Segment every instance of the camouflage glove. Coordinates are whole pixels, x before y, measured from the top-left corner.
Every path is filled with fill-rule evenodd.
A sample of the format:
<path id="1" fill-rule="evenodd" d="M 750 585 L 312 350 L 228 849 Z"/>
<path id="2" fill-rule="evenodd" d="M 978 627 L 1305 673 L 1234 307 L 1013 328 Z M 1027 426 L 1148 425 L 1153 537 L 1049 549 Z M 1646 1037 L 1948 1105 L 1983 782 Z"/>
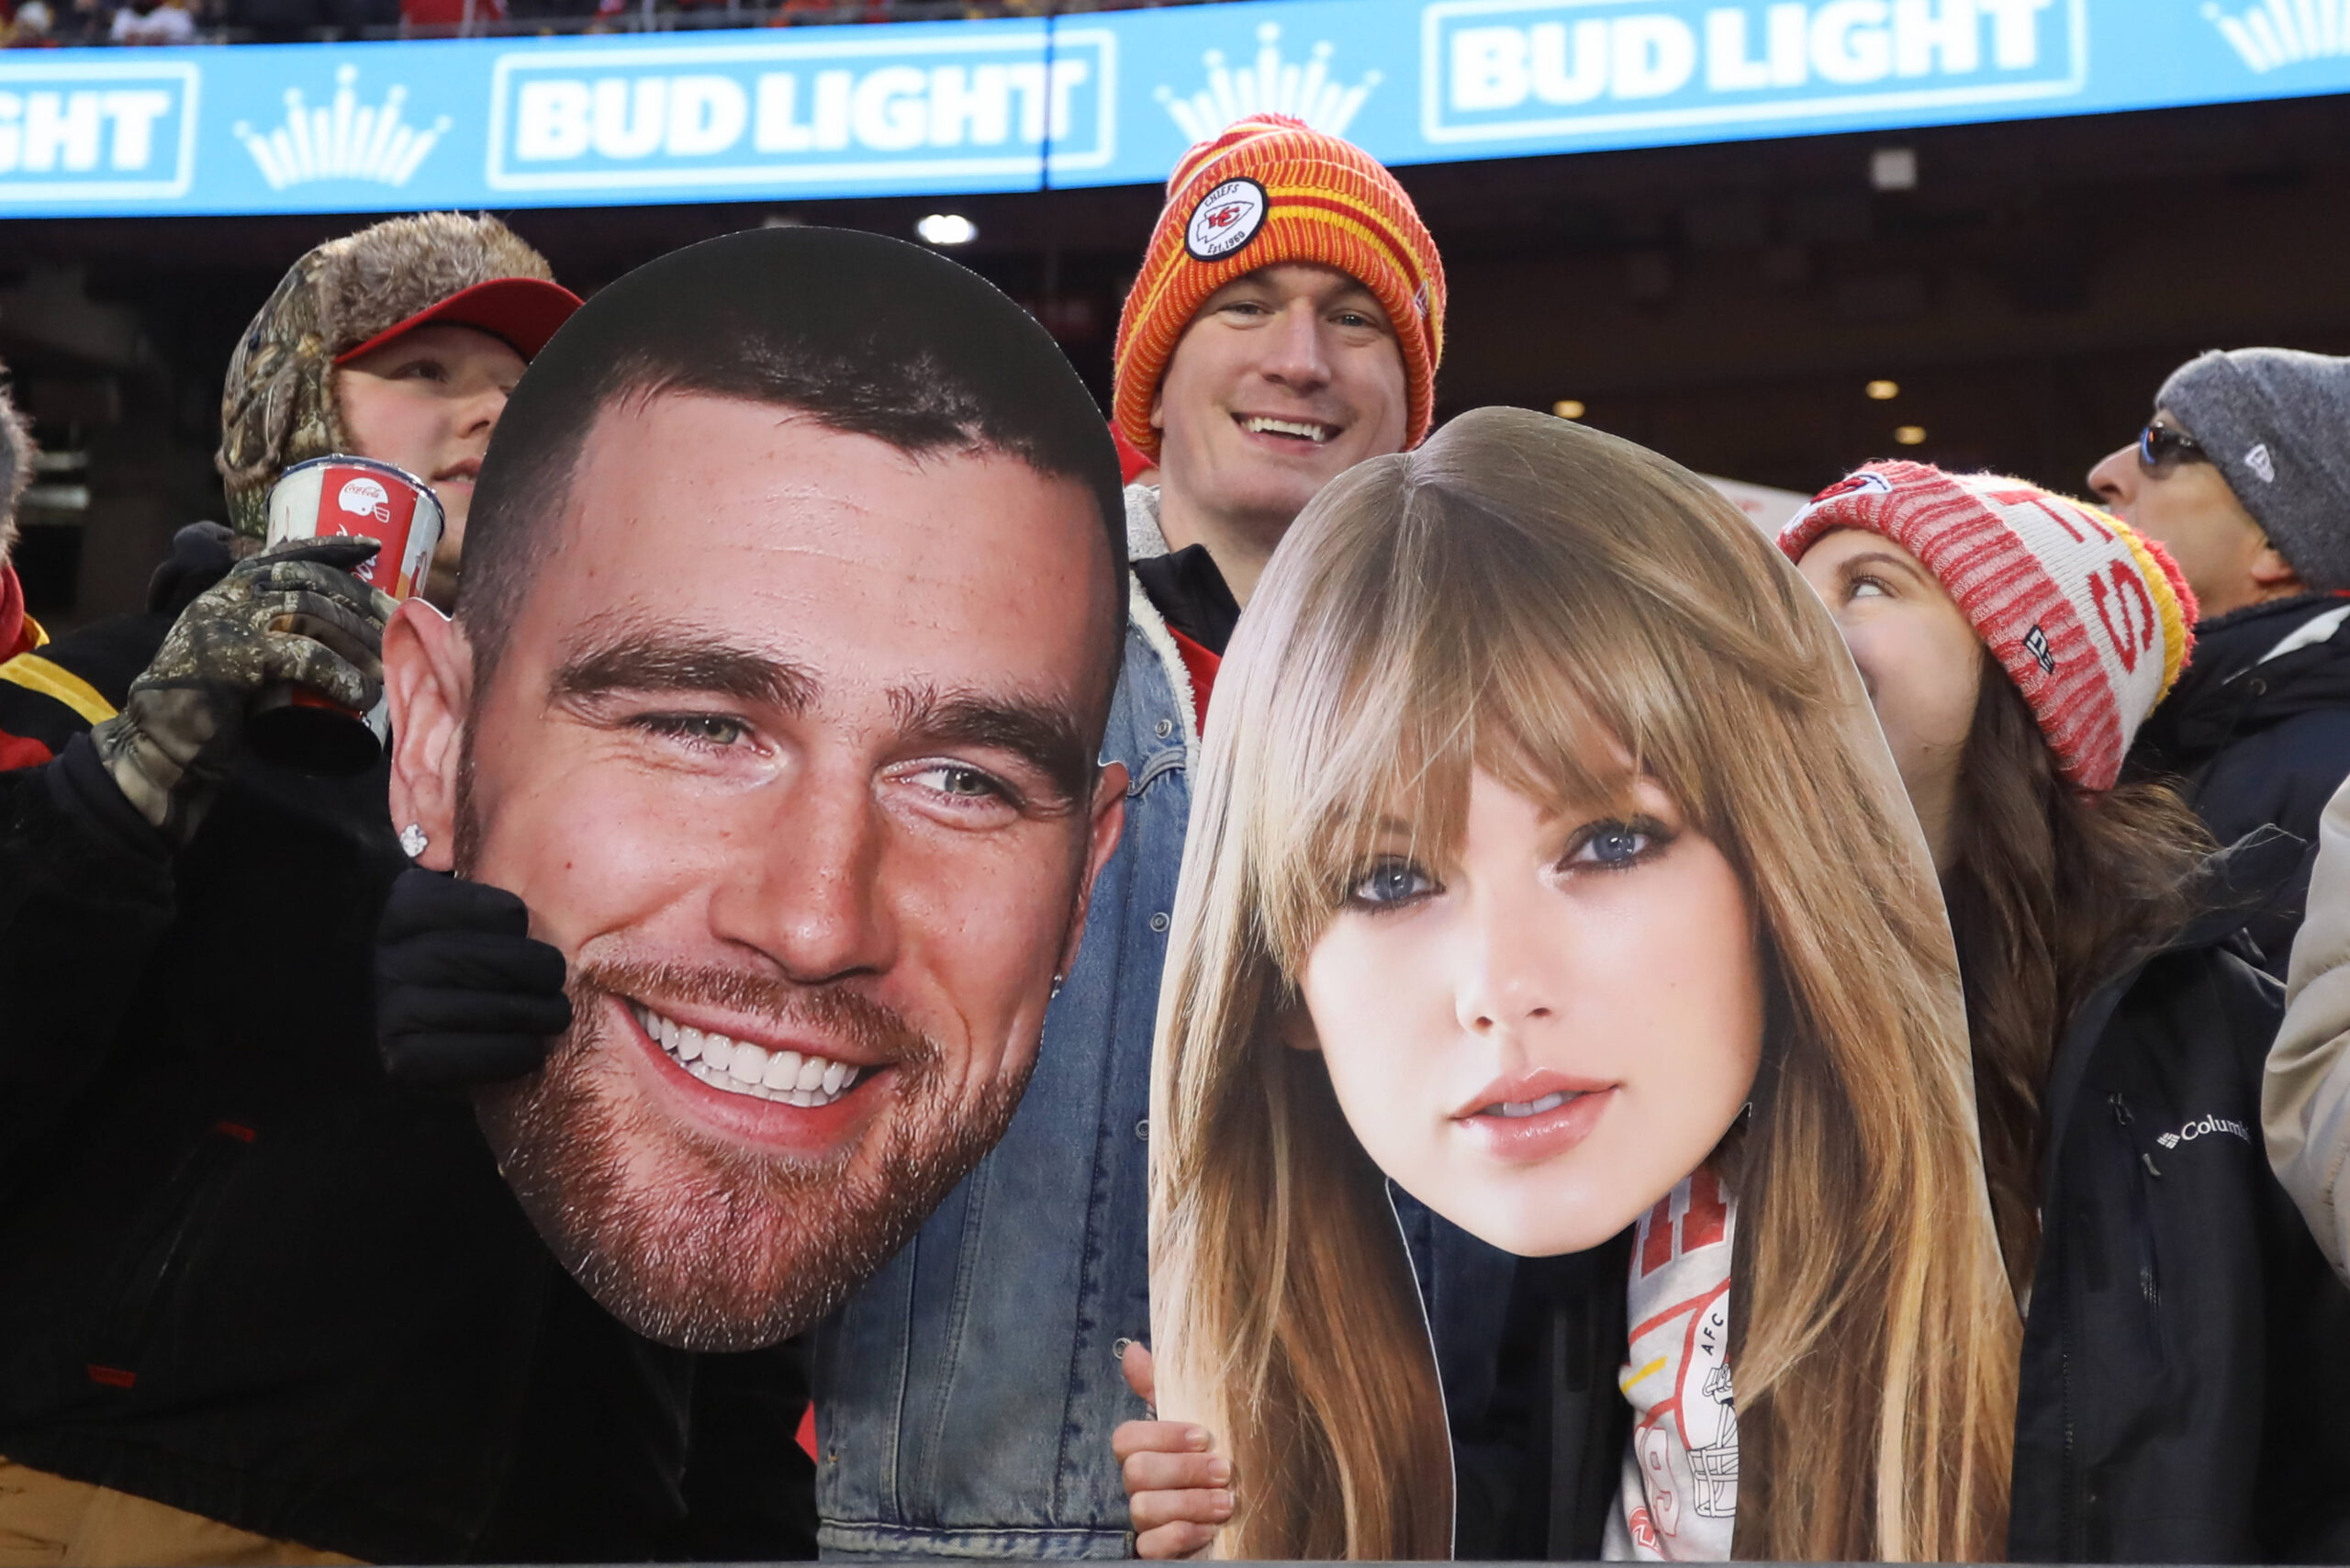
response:
<path id="1" fill-rule="evenodd" d="M 349 575 L 380 548 L 374 540 L 335 537 L 291 543 L 239 564 L 182 612 L 149 667 L 132 684 L 121 711 L 95 727 L 91 735 L 104 767 L 125 797 L 176 848 L 189 841 L 240 753 L 251 703 L 263 689 L 287 682 L 308 687 L 356 711 L 369 710 L 381 695 L 381 632 L 397 602 Z"/>

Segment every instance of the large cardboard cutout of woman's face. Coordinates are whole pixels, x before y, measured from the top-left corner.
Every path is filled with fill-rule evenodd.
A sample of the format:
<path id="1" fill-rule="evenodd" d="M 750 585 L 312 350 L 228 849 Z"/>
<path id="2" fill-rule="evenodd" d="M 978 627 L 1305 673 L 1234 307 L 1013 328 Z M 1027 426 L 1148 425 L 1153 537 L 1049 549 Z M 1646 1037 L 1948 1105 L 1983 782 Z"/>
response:
<path id="1" fill-rule="evenodd" d="M 1460 842 L 1440 865 L 1414 854 L 1414 834 L 1398 819 L 1308 955 L 1298 987 L 1346 1121 L 1380 1169 L 1425 1204 L 1486 1241 L 1524 1257 L 1583 1251 L 1618 1233 L 1707 1159 L 1750 1101 L 1763 1043 L 1764 984 L 1753 913 L 1736 867 L 1654 780 L 1637 779 L 1627 801 L 1585 801 L 1562 812 L 1482 770 L 1473 773 Z"/>
<path id="2" fill-rule="evenodd" d="M 1154 1074 L 1154 1314 L 1161 1414 L 1219 1429 L 1274 1501 L 1242 1508 L 1225 1543 L 1245 1555 L 1427 1551 L 1447 1516 L 1381 1502 L 1442 1486 L 1443 1409 L 1382 1179 L 1462 1228 L 1525 1259 L 1634 1244 L 1629 1265 L 1596 1288 L 1628 1327 L 1611 1348 L 1639 1425 L 1628 1465 L 1654 1469 L 1651 1509 L 1628 1481 L 1618 1545 L 1717 1556 L 1730 1550 L 1741 1421 L 1781 1465 L 1740 1524 L 1742 1551 L 1803 1556 L 1995 1550 L 2009 1405 L 2015 1332 L 1982 1176 L 1958 967 L 1927 845 L 1846 648 L 1822 603 L 1772 543 L 1693 476 L 1628 443 L 1517 409 L 1464 414 L 1418 452 L 1360 465 L 1317 497 L 1273 557 L 1219 677 L 1175 916 Z M 1814 1529 L 1769 1497 L 1818 1496 L 1821 1518 L 1870 1519 L 1853 1496 L 1904 1483 L 1882 1467 L 1958 1464 L 1992 1478 L 1962 1502 L 1946 1490 L 1911 1519 Z M 1327 1486 L 1357 1499 L 1339 1535 L 1280 1505 Z M 1897 1396 L 1964 1413 L 1929 1433 L 1886 1414 Z M 1820 1334 L 1847 1349 L 1788 1373 Z M 1943 1341 L 1886 1347 L 1930 1322 Z"/>

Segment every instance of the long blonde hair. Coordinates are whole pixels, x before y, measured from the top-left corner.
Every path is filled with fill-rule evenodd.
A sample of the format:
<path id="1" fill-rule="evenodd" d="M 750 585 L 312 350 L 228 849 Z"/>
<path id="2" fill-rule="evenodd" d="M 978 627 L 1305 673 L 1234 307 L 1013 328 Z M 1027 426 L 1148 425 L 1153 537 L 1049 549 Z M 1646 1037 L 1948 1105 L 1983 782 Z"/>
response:
<path id="1" fill-rule="evenodd" d="M 1737 867 L 1754 915 L 1770 1001 L 1751 1126 L 1723 1154 L 1738 1200 L 1731 1350 L 1741 1457 L 1735 1550 L 1740 1558 L 1984 1560 L 2003 1556 L 2019 1331 L 1985 1195 L 1958 978 L 1929 858 L 1836 629 L 1810 591 L 1762 534 L 1696 477 L 1652 453 L 1568 422 L 1516 409 L 1464 414 L 1420 450 L 1352 469 L 1307 508 L 1260 581 L 1219 678 L 1172 927 L 1153 1071 L 1152 1286 L 1161 1408 L 1215 1429 L 1235 1461 L 1240 1507 L 1219 1544 L 1231 1557 L 1438 1557 L 1450 1551 L 1449 1450 L 1432 1350 L 1382 1180 L 1340 1115 L 1321 1056 L 1283 1047 L 1301 967 L 1396 802 L 1434 855 L 1457 839 L 1472 767 L 1544 800 L 1618 798 L 1628 781 L 1592 736 L 1612 737 Z"/>

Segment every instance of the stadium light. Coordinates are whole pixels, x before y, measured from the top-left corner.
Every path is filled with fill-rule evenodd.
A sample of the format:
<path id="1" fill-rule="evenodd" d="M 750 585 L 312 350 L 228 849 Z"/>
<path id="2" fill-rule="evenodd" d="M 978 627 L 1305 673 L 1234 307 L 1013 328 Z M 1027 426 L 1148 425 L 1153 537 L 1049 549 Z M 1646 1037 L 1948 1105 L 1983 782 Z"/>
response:
<path id="1" fill-rule="evenodd" d="M 937 246 L 953 246 L 968 243 L 977 238 L 977 226 L 968 218 L 958 214 L 934 213 L 922 218 L 915 226 L 918 236 L 926 242 Z"/>
<path id="2" fill-rule="evenodd" d="M 1915 149 L 1904 146 L 1880 147 L 1872 152 L 1869 164 L 1870 185 L 1879 192 L 1914 191 L 1919 185 L 1919 162 Z"/>

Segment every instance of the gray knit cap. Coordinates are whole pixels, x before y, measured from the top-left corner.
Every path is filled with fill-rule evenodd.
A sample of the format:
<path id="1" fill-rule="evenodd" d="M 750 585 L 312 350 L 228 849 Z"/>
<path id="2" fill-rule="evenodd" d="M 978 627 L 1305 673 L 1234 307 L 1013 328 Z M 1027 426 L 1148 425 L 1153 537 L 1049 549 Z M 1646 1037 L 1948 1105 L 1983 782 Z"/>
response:
<path id="1" fill-rule="evenodd" d="M 2157 394 L 2156 406 L 2173 410 L 2217 465 L 2234 494 L 2310 589 L 2323 592 L 2350 588 L 2350 359 L 2272 347 L 2209 352 L 2174 372 Z"/>
<path id="2" fill-rule="evenodd" d="M 17 515 L 18 504 L 30 478 L 35 450 L 29 425 L 10 399 L 6 367 L 0 365 L 0 566 L 8 564 L 17 532 Z"/>

